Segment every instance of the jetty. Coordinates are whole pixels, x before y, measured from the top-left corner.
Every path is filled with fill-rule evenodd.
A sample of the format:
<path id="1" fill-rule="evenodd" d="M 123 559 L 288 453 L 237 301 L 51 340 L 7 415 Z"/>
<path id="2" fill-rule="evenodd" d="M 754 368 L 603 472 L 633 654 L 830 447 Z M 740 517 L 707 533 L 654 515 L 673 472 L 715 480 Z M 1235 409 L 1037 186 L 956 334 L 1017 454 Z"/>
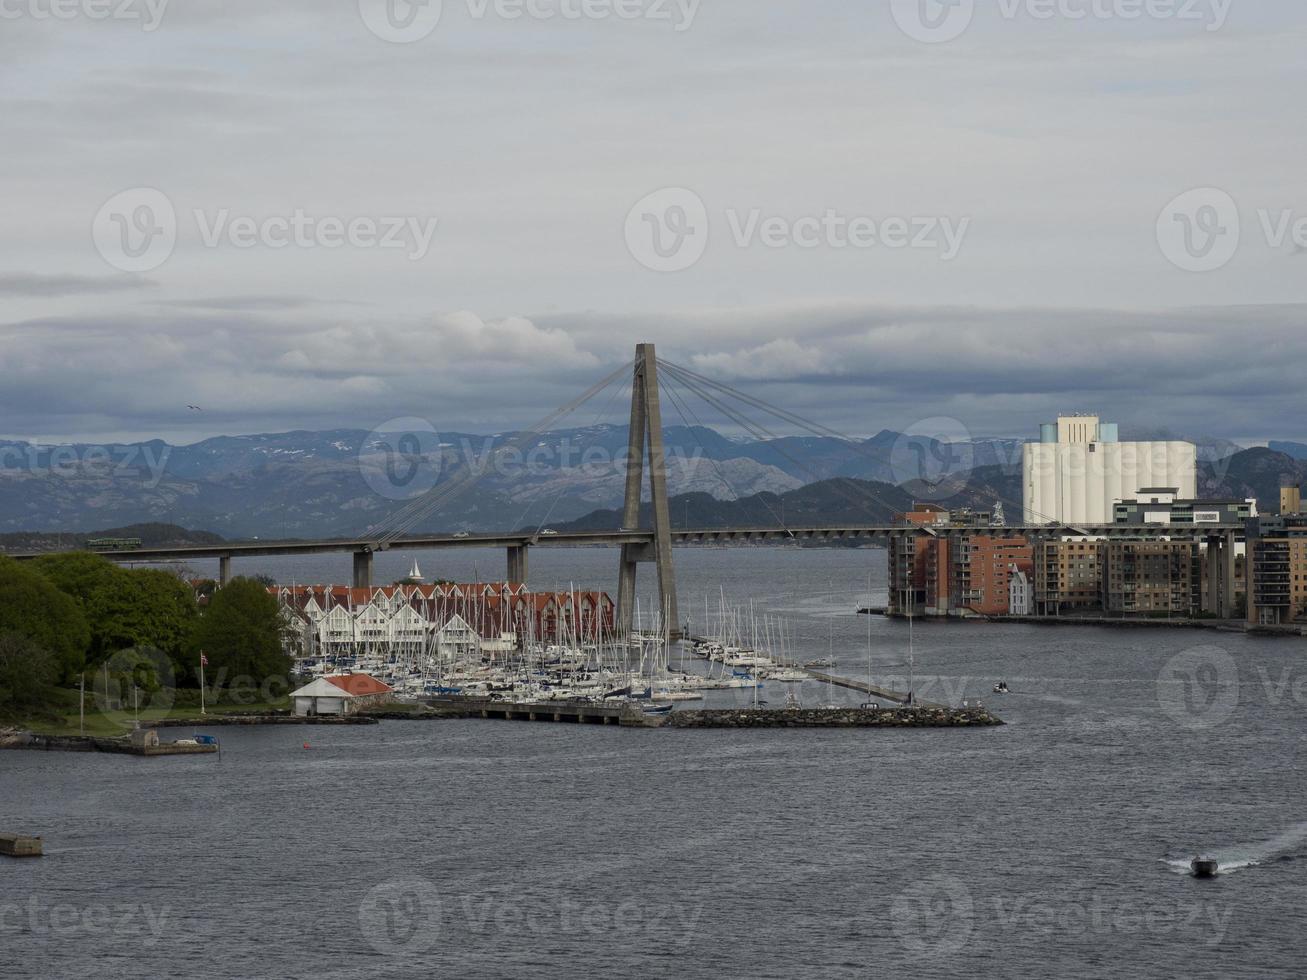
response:
<path id="1" fill-rule="evenodd" d="M 813 680 L 852 690 L 901 705 L 908 705 L 911 697 L 907 692 L 900 692 L 874 686 L 868 682 L 818 671 L 804 667 L 805 672 L 810 675 Z M 942 706 L 916 700 L 916 704 L 927 707 L 944 707 Z"/>
<path id="2" fill-rule="evenodd" d="M 604 725 L 616 725 L 626 727 L 659 727 L 666 718 L 645 715 L 638 705 L 627 702 L 608 703 L 589 701 L 514 702 L 505 700 L 453 697 L 427 698 L 424 703 L 440 716 L 450 718 L 477 718 L 502 720 Z"/>
<path id="3" fill-rule="evenodd" d="M 921 704 L 888 708 L 875 707 L 754 709 L 750 708 L 706 709 L 683 709 L 664 714 L 645 714 L 637 704 L 583 701 L 525 702 L 455 697 L 430 698 L 426 703 L 441 717 L 602 725 L 641 728 L 721 729 L 760 728 L 926 728 L 993 727 L 1005 723 L 982 706 L 959 708 Z"/>
<path id="4" fill-rule="evenodd" d="M 2 749 L 39 751 L 90 752 L 134 755 L 148 757 L 209 754 L 219 752 L 217 744 L 207 744 L 189 740 L 174 742 L 160 742 L 155 731 L 142 729 L 124 737 L 72 736 L 25 733 L 5 739 L 0 745 Z"/>
<path id="5" fill-rule="evenodd" d="M 18 858 L 43 856 L 43 849 L 42 838 L 5 833 L 0 833 L 0 855 Z"/>
<path id="6" fill-rule="evenodd" d="M 944 728 L 1001 726 L 1005 722 L 984 708 L 955 708 L 919 705 L 889 709 L 847 708 L 793 708 L 752 710 L 730 709 L 703 709 L 673 712 L 665 719 L 667 727 L 683 729 L 828 728 Z"/>

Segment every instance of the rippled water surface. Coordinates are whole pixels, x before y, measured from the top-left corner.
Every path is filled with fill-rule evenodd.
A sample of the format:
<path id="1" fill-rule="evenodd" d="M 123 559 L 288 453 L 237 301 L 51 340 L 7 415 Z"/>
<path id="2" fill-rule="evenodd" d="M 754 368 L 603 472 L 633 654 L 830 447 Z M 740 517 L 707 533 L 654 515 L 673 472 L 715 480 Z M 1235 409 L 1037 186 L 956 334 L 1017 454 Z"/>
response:
<path id="1" fill-rule="evenodd" d="M 44 834 L 46 858 L 0 864 L 0 976 L 280 977 L 533 976 L 819 977 L 830 976 L 1299 976 L 1307 945 L 1307 781 L 1302 772 L 1307 679 L 1303 642 L 1193 631 L 916 624 L 909 664 L 907 625 L 850 614 L 885 582 L 881 551 L 680 551 L 684 611 L 702 621 L 703 595 L 727 594 L 790 617 L 806 651 L 835 650 L 844 672 L 902 683 L 911 674 L 923 698 L 985 700 L 1010 724 L 980 731 L 674 732 L 495 722 L 386 723 L 378 727 L 222 729 L 223 758 L 142 759 L 68 754 L 0 753 L 0 829 Z M 609 585 L 615 558 L 606 551 L 533 554 L 533 585 Z M 333 565 L 303 561 L 252 567 L 309 582 L 341 577 Z M 428 574 L 464 579 L 491 562 L 487 553 L 468 553 L 425 568 Z M 1230 870 L 1211 882 L 1185 874 L 1190 855 L 1210 852 Z M 822 685 L 803 685 L 805 704 L 833 697 Z M 1013 689 L 1005 699 L 987 693 L 1000 678 Z M 384 555 L 403 574 L 412 556 Z"/>

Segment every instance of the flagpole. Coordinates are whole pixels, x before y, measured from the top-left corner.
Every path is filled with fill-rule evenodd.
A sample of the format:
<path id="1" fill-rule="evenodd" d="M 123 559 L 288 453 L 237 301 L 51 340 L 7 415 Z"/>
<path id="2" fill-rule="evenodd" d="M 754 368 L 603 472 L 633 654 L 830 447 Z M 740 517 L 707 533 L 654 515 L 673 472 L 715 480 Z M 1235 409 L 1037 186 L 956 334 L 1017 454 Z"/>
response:
<path id="1" fill-rule="evenodd" d="M 206 662 L 206 658 L 202 650 L 200 656 L 200 670 L 201 692 L 201 715 L 206 715 L 205 698 L 205 676 L 204 669 Z"/>

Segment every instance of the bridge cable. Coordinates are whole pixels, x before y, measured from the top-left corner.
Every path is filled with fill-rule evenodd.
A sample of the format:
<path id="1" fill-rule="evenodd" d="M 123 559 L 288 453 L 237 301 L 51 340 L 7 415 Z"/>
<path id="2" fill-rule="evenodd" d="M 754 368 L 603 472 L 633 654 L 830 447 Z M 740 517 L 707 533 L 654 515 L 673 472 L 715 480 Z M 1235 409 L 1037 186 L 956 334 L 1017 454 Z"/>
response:
<path id="1" fill-rule="evenodd" d="M 686 416 L 687 410 L 699 428 L 705 428 L 691 407 L 683 405 L 682 401 L 670 384 L 670 380 L 675 379 L 673 374 L 660 375 L 660 385 L 665 391 L 699 448 L 716 470 L 719 478 L 736 501 L 745 499 L 738 489 L 731 483 L 719 461 L 708 453 L 694 425 L 691 425 Z M 777 514 L 768 501 L 766 493 L 760 493 L 756 496 L 772 514 L 780 527 L 795 537 L 786 526 L 782 515 Z M 664 382 L 664 378 L 670 379 Z"/>
<path id="2" fill-rule="evenodd" d="M 888 511 L 891 516 L 897 509 L 861 484 L 848 478 L 827 478 L 818 473 L 807 463 L 789 453 L 779 445 L 780 438 L 760 423 L 755 422 L 740 414 L 690 381 L 678 368 L 668 367 L 664 371 L 695 392 L 711 406 L 742 426 L 757 439 L 772 441 L 771 448 L 801 470 L 806 471 L 815 482 L 829 482 L 833 490 L 854 506 L 863 510 L 876 522 L 887 519 L 872 510 L 865 499 L 859 499 L 859 494 Z M 857 493 L 852 493 L 844 487 L 847 483 Z"/>
<path id="3" fill-rule="evenodd" d="M 780 438 L 760 423 L 755 422 L 735 412 L 722 402 L 698 388 L 692 388 L 710 405 L 744 427 L 758 440 L 771 440 L 773 449 L 803 471 L 807 472 L 814 482 L 829 482 L 834 490 L 856 507 L 863 509 L 874 521 L 884 519 L 868 507 L 866 502 L 841 487 L 841 482 L 847 483 L 892 514 L 896 509 L 854 481 L 837 478 L 825 478 L 804 461 L 790 454 L 779 446 Z M 692 384 L 681 378 L 683 384 Z"/>
<path id="4" fill-rule="evenodd" d="M 836 438 L 849 444 L 854 451 L 875 461 L 892 466 L 892 455 L 888 457 L 868 448 L 864 441 L 857 440 L 831 428 L 812 421 L 787 410 L 778 407 L 681 366 L 666 362 L 659 358 L 660 363 L 719 391 L 803 428 L 816 435 Z M 1033 516 L 1051 525 L 1073 533 L 1084 533 L 1080 530 L 1050 516 L 1031 511 Z M 996 493 L 994 499 L 1010 504 L 1024 512 L 1025 508 L 1024 502 Z"/>
<path id="5" fill-rule="evenodd" d="M 489 467 L 476 468 L 466 466 L 447 483 L 436 487 L 411 501 L 395 513 L 369 528 L 365 536 L 381 546 L 387 546 L 467 490 L 482 478 Z M 490 462 L 510 451 L 520 453 L 525 444 L 589 401 L 610 385 L 633 372 L 634 359 L 623 364 L 588 389 L 584 393 L 548 415 L 530 428 L 520 432 L 512 439 L 491 451 Z"/>
<path id="6" fill-rule="evenodd" d="M 599 421 L 610 413 L 614 404 L 620 395 L 634 387 L 634 380 L 631 385 L 618 385 L 613 388 L 613 393 L 603 407 L 596 412 L 592 425 L 597 425 Z M 555 496 L 544 516 L 534 532 L 537 536 L 544 529 L 556 507 L 568 490 L 566 483 L 565 482 Z M 535 505 L 536 501 L 531 501 L 517 522 L 518 526 L 523 526 L 527 515 Z"/>

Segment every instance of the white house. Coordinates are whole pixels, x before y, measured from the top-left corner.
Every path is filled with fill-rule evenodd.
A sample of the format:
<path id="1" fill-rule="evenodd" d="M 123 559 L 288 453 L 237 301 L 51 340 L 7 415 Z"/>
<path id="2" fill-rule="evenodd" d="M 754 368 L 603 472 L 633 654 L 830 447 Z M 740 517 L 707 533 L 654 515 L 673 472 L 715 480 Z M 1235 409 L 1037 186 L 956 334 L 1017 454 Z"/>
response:
<path id="1" fill-rule="evenodd" d="M 295 716 L 328 715 L 341 715 L 349 713 L 349 702 L 353 700 L 353 695 L 324 678 L 319 678 L 290 694 Z"/>

